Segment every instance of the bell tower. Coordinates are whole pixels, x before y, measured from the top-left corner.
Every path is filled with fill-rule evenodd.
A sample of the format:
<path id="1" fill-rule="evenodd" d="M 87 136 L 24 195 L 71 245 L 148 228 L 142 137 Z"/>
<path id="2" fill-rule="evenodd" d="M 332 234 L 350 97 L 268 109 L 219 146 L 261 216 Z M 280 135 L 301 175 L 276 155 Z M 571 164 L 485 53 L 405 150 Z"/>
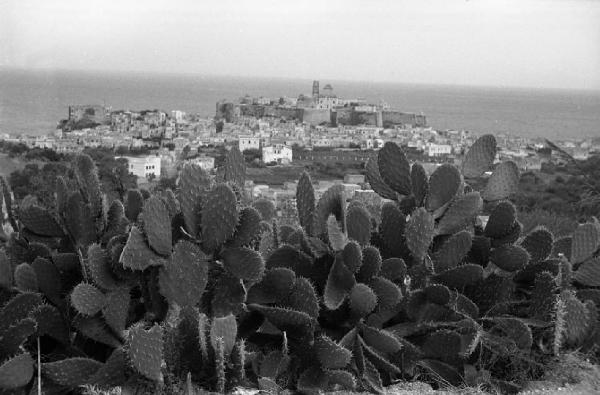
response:
<path id="1" fill-rule="evenodd" d="M 314 99 L 317 99 L 319 95 L 319 81 L 315 80 L 313 81 L 312 94 L 312 95 Z"/>

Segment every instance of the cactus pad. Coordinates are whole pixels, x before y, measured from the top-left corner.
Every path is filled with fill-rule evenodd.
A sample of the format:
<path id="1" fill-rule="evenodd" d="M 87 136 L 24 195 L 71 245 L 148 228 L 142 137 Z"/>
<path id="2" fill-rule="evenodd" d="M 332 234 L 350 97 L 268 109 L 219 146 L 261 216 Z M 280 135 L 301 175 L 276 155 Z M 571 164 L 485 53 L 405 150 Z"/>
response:
<path id="1" fill-rule="evenodd" d="M 472 246 L 472 236 L 470 232 L 466 231 L 461 231 L 451 236 L 441 247 L 435 254 L 434 265 L 435 272 L 437 273 L 456 267 L 470 251 Z"/>
<path id="2" fill-rule="evenodd" d="M 431 279 L 451 288 L 459 289 L 465 286 L 476 283 L 483 278 L 483 269 L 481 266 L 473 264 L 466 264 L 435 275 Z"/>
<path id="3" fill-rule="evenodd" d="M 323 335 L 315 339 L 314 347 L 317 357 L 323 368 L 328 369 L 340 369 L 345 367 L 350 361 L 352 354 L 349 350 L 337 344 L 327 336 Z"/>
<path id="4" fill-rule="evenodd" d="M 92 285 L 87 283 L 79 283 L 73 290 L 70 296 L 71 303 L 76 310 L 81 314 L 90 316 L 94 315 L 102 309 L 106 302 L 106 297 L 102 292 Z"/>
<path id="5" fill-rule="evenodd" d="M 260 198 L 252 203 L 252 207 L 256 209 L 260 213 L 262 220 L 268 222 L 272 221 L 276 214 L 276 208 L 272 200 L 264 198 Z"/>
<path id="6" fill-rule="evenodd" d="M 92 244 L 88 249 L 87 257 L 88 255 L 87 267 L 89 270 L 90 275 L 95 284 L 104 289 L 109 290 L 118 288 L 117 282 L 110 268 L 110 264 L 108 255 L 104 249 L 98 244 Z"/>
<path id="7" fill-rule="evenodd" d="M 390 309 L 397 305 L 400 301 L 402 297 L 402 293 L 399 287 L 391 281 L 385 278 L 381 277 L 373 277 L 369 283 L 369 287 L 373 290 L 377 297 L 378 304 L 381 309 Z"/>
<path id="8" fill-rule="evenodd" d="M 142 211 L 144 203 L 144 199 L 142 195 L 139 190 L 135 189 L 131 189 L 127 191 L 125 202 L 125 214 L 128 219 L 132 222 L 136 221 L 138 216 Z"/>
<path id="9" fill-rule="evenodd" d="M 428 193 L 429 189 L 429 184 L 427 174 L 425 170 L 422 165 L 418 163 L 414 163 L 411 167 L 411 182 L 412 186 L 413 194 L 415 198 L 415 202 L 417 206 L 421 206 L 423 203 Z"/>
<path id="10" fill-rule="evenodd" d="M 9 355 L 17 353 L 22 345 L 28 338 L 36 333 L 36 322 L 30 318 L 25 318 L 15 323 L 5 330 L 4 330 L 0 339 L 0 352 L 4 355 Z"/>
<path id="11" fill-rule="evenodd" d="M 257 311 L 263 315 L 268 321 L 281 331 L 285 331 L 290 337 L 303 338 L 311 334 L 312 334 L 314 322 L 311 316 L 303 312 L 285 308 L 277 307 L 270 307 L 253 304 L 249 304 L 247 308 L 251 311 Z"/>
<path id="12" fill-rule="evenodd" d="M 490 134 L 486 134 L 479 137 L 467 152 L 463 161 L 463 176 L 470 178 L 479 177 L 485 172 L 489 170 L 495 158 L 497 145 L 495 137 Z"/>
<path id="13" fill-rule="evenodd" d="M 151 266 L 159 266 L 164 264 L 164 259 L 157 255 L 147 246 L 142 233 L 136 226 L 132 226 L 129 236 L 120 256 L 119 260 L 122 264 L 124 268 L 134 270 L 144 270 Z"/>
<path id="14" fill-rule="evenodd" d="M 115 333 L 120 335 L 125 329 L 129 311 L 130 299 L 130 292 L 128 288 L 121 288 L 109 292 L 106 296 L 106 303 L 102 310 L 103 315 L 107 324 Z"/>
<path id="15" fill-rule="evenodd" d="M 462 186 L 461 176 L 458 170 L 454 165 L 448 164 L 443 164 L 435 169 L 435 170 L 431 175 L 429 181 L 429 192 L 426 199 L 426 209 L 433 212 L 447 205 L 457 194 Z"/>
<path id="16" fill-rule="evenodd" d="M 375 158 L 370 158 L 367 162 L 365 166 L 366 174 L 366 179 L 371 187 L 377 194 L 386 199 L 395 200 L 397 195 L 394 190 L 389 187 L 381 177 L 377 161 Z"/>
<path id="17" fill-rule="evenodd" d="M 286 305 L 295 310 L 307 313 L 309 315 L 315 319 L 317 319 L 319 315 L 319 303 L 316 292 L 314 288 L 308 279 L 302 277 L 298 277 L 290 291 L 286 301 Z"/>
<path id="18" fill-rule="evenodd" d="M 34 362 L 29 353 L 22 353 L 7 360 L 0 365 L 0 388 L 4 390 L 10 390 L 25 386 L 31 379 L 33 375 L 33 366 Z"/>
<path id="19" fill-rule="evenodd" d="M 492 247 L 498 247 L 507 244 L 512 244 L 517 242 L 523 230 L 523 226 L 521 222 L 515 221 L 509 233 L 501 238 L 494 238 L 490 239 Z"/>
<path id="20" fill-rule="evenodd" d="M 175 247 L 173 254 L 167 262 L 164 267 L 160 268 L 159 281 L 158 279 L 161 294 L 170 302 L 176 303 L 182 307 L 187 306 L 192 306 L 198 303 L 201 298 L 208 281 L 208 259 L 198 246 L 187 241 L 179 241 Z"/>
<path id="21" fill-rule="evenodd" d="M 225 184 L 220 184 L 208 193 L 205 204 L 202 209 L 201 224 L 204 250 L 211 251 L 216 249 L 234 234 L 238 222 L 237 199 L 231 188 Z"/>
<path id="22" fill-rule="evenodd" d="M 365 284 L 357 283 L 351 290 L 349 297 L 349 302 L 350 308 L 353 314 L 359 317 L 363 317 L 373 311 L 377 305 L 377 296 L 374 291 Z"/>
<path id="23" fill-rule="evenodd" d="M 446 286 L 438 284 L 433 284 L 422 289 L 428 301 L 440 305 L 445 305 L 449 303 L 452 295 L 450 290 Z"/>
<path id="24" fill-rule="evenodd" d="M 100 319 L 96 317 L 91 317 L 80 315 L 73 320 L 72 325 L 83 336 L 107 345 L 113 348 L 119 347 L 122 345 L 120 340 L 116 338 L 113 334 L 108 331 L 104 322 Z"/>
<path id="25" fill-rule="evenodd" d="M 62 301 L 61 296 L 62 286 L 60 273 L 54 264 L 49 261 L 51 260 L 39 257 L 35 259 L 31 265 L 35 271 L 40 291 L 51 301 L 56 305 L 60 305 Z"/>
<path id="26" fill-rule="evenodd" d="M 410 165 L 403 150 L 396 144 L 392 142 L 386 142 L 378 154 L 378 166 L 381 177 L 390 188 L 402 195 L 410 195 L 412 191 L 410 172 Z"/>
<path id="27" fill-rule="evenodd" d="M 300 177 L 296 191 L 296 198 L 299 221 L 301 226 L 303 227 L 307 234 L 312 235 L 315 207 L 315 195 L 314 190 L 310 176 L 305 170 Z"/>
<path id="28" fill-rule="evenodd" d="M 172 244 L 171 225 L 170 216 L 166 206 L 160 198 L 155 196 L 153 196 L 146 200 L 142 211 L 144 224 L 144 230 L 147 236 L 149 245 L 151 246 L 154 251 L 163 256 L 168 256 L 171 254 Z"/>
<path id="29" fill-rule="evenodd" d="M 228 358 L 232 351 L 235 344 L 238 329 L 236 319 L 234 315 L 230 314 L 223 317 L 217 317 L 212 320 L 210 331 L 210 339 L 212 347 L 216 352 L 217 340 L 222 338 L 223 344 L 223 352 L 226 359 Z"/>
<path id="30" fill-rule="evenodd" d="M 440 235 L 453 234 L 462 230 L 471 225 L 475 222 L 476 217 L 483 207 L 483 201 L 479 193 L 480 192 L 472 192 L 458 197 L 452 202 L 439 221 L 436 232 Z"/>
<path id="31" fill-rule="evenodd" d="M 552 313 L 556 300 L 556 294 L 557 286 L 555 277 L 549 272 L 542 272 L 535 275 L 534 287 L 531 294 L 530 309 L 530 316 L 536 319 L 548 322 L 551 318 Z"/>
<path id="32" fill-rule="evenodd" d="M 350 271 L 354 273 L 357 272 L 362 264 L 362 252 L 361 248 L 358 243 L 354 241 L 351 241 L 347 243 L 342 252 L 343 261 Z"/>
<path id="33" fill-rule="evenodd" d="M 181 209 L 184 219 L 185 227 L 188 233 L 194 236 L 198 234 L 200 223 L 200 214 L 207 191 L 211 185 L 211 181 L 208 174 L 199 166 L 190 164 L 185 164 L 180 174 L 179 183 L 180 193 L 179 198 Z"/>
<path id="34" fill-rule="evenodd" d="M 101 368 L 102 363 L 92 359 L 80 357 L 64 359 L 59 361 L 41 364 L 42 374 L 54 382 L 67 387 L 77 387 L 88 383 L 90 378 Z"/>
<path id="35" fill-rule="evenodd" d="M 261 255 L 257 251 L 243 247 L 238 248 L 230 248 L 225 250 L 222 255 L 224 266 L 232 275 L 243 280 L 250 281 L 260 281 L 264 273 L 265 264 Z"/>
<path id="36" fill-rule="evenodd" d="M 24 262 L 20 264 L 15 268 L 14 277 L 15 284 L 18 290 L 25 292 L 34 292 L 38 290 L 38 279 L 35 271 L 33 267 L 29 264 Z"/>
<path id="37" fill-rule="evenodd" d="M 582 263 L 578 268 L 573 274 L 573 279 L 579 283 L 585 286 L 596 287 L 600 286 L 600 258 L 592 258 Z"/>
<path id="38" fill-rule="evenodd" d="M 406 264 L 403 259 L 399 258 L 388 258 L 382 262 L 380 271 L 379 275 L 389 280 L 394 282 L 398 282 L 402 283 L 407 273 L 407 268 Z"/>
<path id="39" fill-rule="evenodd" d="M 508 317 L 495 317 L 490 320 L 495 324 L 495 328 L 500 330 L 510 339 L 515 342 L 516 346 L 525 351 L 529 351 L 533 343 L 533 339 L 531 329 L 522 321 L 516 318 Z"/>
<path id="40" fill-rule="evenodd" d="M 462 340 L 460 335 L 454 331 L 442 329 L 430 334 L 423 345 L 422 350 L 426 357 L 433 358 L 449 363 L 455 362 L 458 358 L 461 351 L 461 344 Z"/>
<path id="41" fill-rule="evenodd" d="M 340 222 L 341 226 L 341 231 L 345 232 L 345 211 L 344 190 L 342 185 L 334 185 L 325 191 L 319 200 L 316 207 L 315 214 L 315 224 L 316 228 L 314 230 L 315 235 L 325 234 L 327 230 L 327 222 L 331 214 L 335 215 L 336 220 Z"/>
<path id="42" fill-rule="evenodd" d="M 0 250 L 0 288 L 7 289 L 11 287 L 13 279 L 13 268 L 9 259 L 5 252 L 2 250 Z M 1 194 L 0 197 L 1 200 Z"/>
<path id="43" fill-rule="evenodd" d="M 162 376 L 161 367 L 163 359 L 163 330 L 159 325 L 155 324 L 151 329 L 147 330 L 140 325 L 135 325 L 129 329 L 128 340 L 128 349 L 129 359 L 133 367 L 140 373 L 149 379 L 155 381 L 162 381 Z"/>
<path id="44" fill-rule="evenodd" d="M 392 354 L 396 353 L 402 349 L 402 345 L 396 337 L 390 331 L 374 328 L 363 324 L 361 330 L 362 334 L 362 338 L 367 345 L 372 348 L 383 354 Z"/>
<path id="45" fill-rule="evenodd" d="M 559 254 L 563 254 L 567 257 L 571 257 L 572 251 L 572 238 L 573 237 L 569 236 L 559 238 L 554 241 L 552 250 L 551 255 L 553 257 L 558 257 Z"/>
<path id="46" fill-rule="evenodd" d="M 26 228 L 37 235 L 51 237 L 62 237 L 64 234 L 61 227 L 49 211 L 36 205 L 28 205 L 20 210 L 19 215 L 19 219 Z"/>
<path id="47" fill-rule="evenodd" d="M 326 375 L 330 385 L 338 385 L 343 389 L 347 391 L 354 391 L 356 387 L 356 380 L 353 374 L 345 370 L 327 370 Z"/>
<path id="48" fill-rule="evenodd" d="M 11 326 L 26 318 L 36 309 L 42 304 L 42 298 L 40 294 L 27 292 L 29 293 L 22 293 L 17 295 L 11 299 L 4 305 L 0 311 L 0 317 L 3 317 L 0 321 L 0 334 Z"/>
<path id="49" fill-rule="evenodd" d="M 412 254 L 417 260 L 422 260 L 426 256 L 429 246 L 433 240 L 434 232 L 434 218 L 423 208 L 417 208 L 411 215 L 410 219 L 407 223 L 405 231 L 406 243 Z"/>
<path id="50" fill-rule="evenodd" d="M 346 222 L 348 237 L 351 239 L 355 240 L 362 245 L 365 245 L 369 243 L 371 236 L 371 220 L 370 215 L 364 207 L 353 205 L 348 209 L 346 217 Z"/>
<path id="51" fill-rule="evenodd" d="M 94 374 L 89 380 L 89 383 L 95 386 L 107 389 L 123 385 L 126 380 L 125 374 L 128 362 L 127 359 L 127 353 L 121 348 L 116 348 L 106 361 Z"/>
<path id="52" fill-rule="evenodd" d="M 33 311 L 31 313 L 31 317 L 37 324 L 37 336 L 42 336 L 47 335 L 64 344 L 69 344 L 68 328 L 59 310 L 55 306 L 43 304 L 39 306 Z"/>
<path id="53" fill-rule="evenodd" d="M 96 166 L 92 158 L 86 154 L 78 154 L 74 160 L 74 171 L 77 182 L 86 200 L 91 206 L 92 214 L 95 219 L 101 214 L 103 207 L 103 198 Z"/>
<path id="54" fill-rule="evenodd" d="M 380 253 L 378 249 L 372 246 L 368 246 L 363 249 L 363 261 L 359 271 L 357 274 L 357 279 L 363 283 L 367 283 L 375 276 L 379 275 L 382 265 L 382 259 Z"/>
<path id="55" fill-rule="evenodd" d="M 258 239 L 258 235 L 260 234 L 260 223 L 261 219 L 260 214 L 257 210 L 252 207 L 246 207 L 240 211 L 240 220 L 233 237 L 227 245 L 231 247 L 241 247 L 250 245 L 254 240 Z"/>
<path id="56" fill-rule="evenodd" d="M 286 298 L 291 291 L 295 283 L 296 279 L 295 272 L 287 268 L 275 268 L 267 271 L 260 283 L 256 284 L 249 289 L 248 302 L 251 303 L 265 303 L 270 304 Z"/>
<path id="57" fill-rule="evenodd" d="M 404 238 L 404 232 L 406 225 L 406 217 L 400 210 L 395 203 L 387 202 L 383 204 L 381 211 L 381 221 L 379 229 L 381 235 L 384 243 L 387 248 L 393 256 L 401 256 L 403 252 L 402 248 L 405 243 Z"/>
<path id="58" fill-rule="evenodd" d="M 464 314 L 476 320 L 479 316 L 479 308 L 472 300 L 461 294 L 457 294 L 455 308 L 457 312 Z"/>
<path id="59" fill-rule="evenodd" d="M 508 201 L 502 201 L 495 206 L 491 213 L 485 228 L 485 235 L 492 238 L 501 238 L 510 233 L 516 220 L 516 208 L 512 202 Z"/>
<path id="60" fill-rule="evenodd" d="M 332 310 L 339 308 L 349 294 L 355 284 L 355 280 L 352 273 L 338 256 L 331 267 L 327 280 L 323 296 L 325 306 L 329 309 Z"/>
<path id="61" fill-rule="evenodd" d="M 327 234 L 329 242 L 331 246 L 334 251 L 339 251 L 343 249 L 348 241 L 347 237 L 340 227 L 334 215 L 330 215 L 327 221 Z"/>
<path id="62" fill-rule="evenodd" d="M 229 182 L 236 184 L 241 187 L 245 186 L 244 185 L 246 174 L 246 169 L 245 160 L 243 155 L 237 146 L 233 146 L 228 152 L 225 158 L 224 169 L 224 181 Z"/>
<path id="63" fill-rule="evenodd" d="M 530 256 L 532 262 L 537 262 L 542 261 L 548 258 L 552 252 L 553 242 L 554 242 L 552 233 L 544 227 L 540 226 L 531 231 L 521 242 L 521 246 L 527 250 Z"/>
<path id="64" fill-rule="evenodd" d="M 577 264 L 584 261 L 593 255 L 600 247 L 600 229 L 596 223 L 586 223 L 578 226 L 575 230 L 572 236 L 571 258 L 572 264 Z"/>
<path id="65" fill-rule="evenodd" d="M 283 245 L 272 253 L 266 261 L 266 267 L 269 269 L 280 267 L 291 268 L 296 274 L 300 274 L 311 268 L 312 263 L 311 259 L 304 253 L 292 246 L 288 245 Z"/>
<path id="66" fill-rule="evenodd" d="M 488 181 L 485 189 L 482 194 L 483 199 L 487 201 L 496 201 L 506 199 L 513 195 L 518 190 L 519 180 L 519 171 L 517 165 L 511 161 L 505 161 L 496 166 L 494 171 Z"/>
<path id="67" fill-rule="evenodd" d="M 491 262 L 503 270 L 510 272 L 514 272 L 524 268 L 528 263 L 530 259 L 529 253 L 523 248 L 519 246 L 509 244 L 505 244 L 497 248 L 493 249 L 490 257 Z"/>

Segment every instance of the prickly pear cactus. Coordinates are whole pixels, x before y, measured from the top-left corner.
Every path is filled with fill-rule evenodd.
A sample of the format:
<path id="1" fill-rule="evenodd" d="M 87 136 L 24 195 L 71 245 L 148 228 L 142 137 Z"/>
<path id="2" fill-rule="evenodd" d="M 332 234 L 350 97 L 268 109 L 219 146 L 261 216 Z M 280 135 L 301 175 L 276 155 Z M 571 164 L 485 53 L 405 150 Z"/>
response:
<path id="1" fill-rule="evenodd" d="M 509 200 L 518 185 L 518 172 L 510 161 L 493 166 L 497 149 L 494 137 L 482 135 L 466 154 L 461 169 L 442 163 L 429 177 L 421 164 L 410 164 L 401 147 L 389 141 L 365 167 L 367 179 L 374 191 L 386 200 L 380 211 L 357 201 L 349 201 L 341 184 L 328 189 L 318 201 L 308 172 L 301 174 L 296 194 L 298 221 L 281 220 L 272 201 L 263 199 L 250 203 L 243 192 L 245 172 L 243 157 L 236 148 L 229 152 L 216 180 L 197 166 L 184 165 L 175 192 L 130 191 L 109 205 L 99 186 L 97 170 L 89 157 L 80 155 L 72 162 L 74 179 L 62 178 L 57 182 L 57 210 L 47 210 L 30 197 L 15 207 L 4 182 L 2 201 L 15 231 L 0 241 L 0 300 L 0 390 L 23 392 L 37 385 L 34 373 L 38 338 L 44 354 L 40 368 L 45 391 L 73 391 L 86 384 L 108 391 L 113 387 L 149 393 L 227 392 L 242 387 L 274 392 L 296 390 L 308 392 L 344 390 L 382 393 L 400 377 L 461 385 L 464 378 L 486 377 L 485 386 L 496 387 L 509 380 L 516 386 L 524 370 L 535 376 L 550 352 L 559 355 L 575 349 L 593 352 L 597 346 L 600 297 L 600 227 L 595 219 L 579 226 L 573 235 L 557 239 L 543 226 L 524 234 L 515 206 Z M 482 192 L 473 190 L 492 171 Z M 66 189 L 75 182 L 75 193 Z M 526 361 L 537 361 L 533 370 Z"/>

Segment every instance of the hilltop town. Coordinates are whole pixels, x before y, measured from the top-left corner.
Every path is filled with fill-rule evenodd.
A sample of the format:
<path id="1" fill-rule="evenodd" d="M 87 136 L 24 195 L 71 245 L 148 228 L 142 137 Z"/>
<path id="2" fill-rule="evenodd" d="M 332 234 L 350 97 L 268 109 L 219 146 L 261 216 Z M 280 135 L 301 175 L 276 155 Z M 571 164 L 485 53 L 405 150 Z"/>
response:
<path id="1" fill-rule="evenodd" d="M 343 183 L 350 196 L 376 196 L 365 185 L 360 171 L 366 160 L 374 156 L 386 141 L 393 141 L 404 147 L 411 160 L 419 160 L 430 173 L 440 163 L 448 162 L 459 164 L 466 148 L 478 137 L 465 130 L 438 130 L 428 125 L 426 115 L 401 112 L 383 102 L 372 104 L 361 98 L 341 98 L 328 83 L 321 89 L 318 81 L 314 81 L 311 95 L 302 94 L 295 98 L 286 97 L 274 98 L 245 96 L 233 101 L 217 101 L 214 117 L 206 118 L 180 111 L 145 110 L 141 111 L 117 110 L 98 105 L 74 105 L 69 107 L 67 119 L 61 121 L 54 133 L 39 137 L 0 135 L 7 142 L 24 144 L 30 148 L 45 148 L 61 153 L 76 153 L 88 148 L 105 148 L 114 150 L 116 155 L 127 159 L 130 172 L 138 177 L 140 185 L 164 177 L 175 177 L 183 163 L 194 163 L 209 171 L 214 171 L 217 151 L 234 146 L 254 158 L 248 171 L 247 192 L 255 197 L 267 197 L 281 204 L 294 196 L 297 176 L 305 166 L 320 164 L 343 170 L 344 178 L 333 176 L 317 178 L 317 192 L 326 190 L 332 183 Z M 534 140 L 499 133 L 496 137 L 500 148 L 497 161 L 511 159 L 523 170 L 540 170 L 543 163 L 561 161 L 561 156 L 554 156 L 543 140 Z M 554 142 L 577 159 L 585 159 L 594 152 L 600 152 L 600 139 Z"/>

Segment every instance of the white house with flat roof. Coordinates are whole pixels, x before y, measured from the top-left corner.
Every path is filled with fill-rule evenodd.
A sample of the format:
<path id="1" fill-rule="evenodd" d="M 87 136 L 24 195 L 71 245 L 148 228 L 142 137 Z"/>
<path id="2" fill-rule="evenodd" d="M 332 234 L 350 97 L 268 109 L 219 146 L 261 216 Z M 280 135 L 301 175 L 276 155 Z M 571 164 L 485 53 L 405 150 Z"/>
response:
<path id="1" fill-rule="evenodd" d="M 292 162 L 292 149 L 283 145 L 273 145 L 275 146 L 263 147 L 262 152 L 262 157 L 263 163 L 271 163 L 273 162 L 285 164 Z"/>
<path id="2" fill-rule="evenodd" d="M 239 136 L 239 149 L 242 153 L 246 150 L 254 149 L 259 150 L 260 148 L 260 143 L 261 139 L 260 137 L 248 136 Z"/>
<path id="3" fill-rule="evenodd" d="M 427 155 L 430 157 L 440 156 L 444 155 L 448 155 L 452 153 L 452 148 L 450 145 L 429 143 L 426 148 Z"/>
<path id="4" fill-rule="evenodd" d="M 149 156 L 141 157 L 125 156 L 115 157 L 118 158 L 125 158 L 128 162 L 128 168 L 131 173 L 138 177 L 146 178 L 151 175 L 156 176 L 154 177 L 159 178 L 161 174 L 161 156 Z"/>
<path id="5" fill-rule="evenodd" d="M 204 156 L 200 156 L 198 157 L 186 160 L 185 162 L 188 163 L 196 164 L 197 165 L 204 170 L 209 171 L 215 168 L 215 158 L 213 157 Z"/>

